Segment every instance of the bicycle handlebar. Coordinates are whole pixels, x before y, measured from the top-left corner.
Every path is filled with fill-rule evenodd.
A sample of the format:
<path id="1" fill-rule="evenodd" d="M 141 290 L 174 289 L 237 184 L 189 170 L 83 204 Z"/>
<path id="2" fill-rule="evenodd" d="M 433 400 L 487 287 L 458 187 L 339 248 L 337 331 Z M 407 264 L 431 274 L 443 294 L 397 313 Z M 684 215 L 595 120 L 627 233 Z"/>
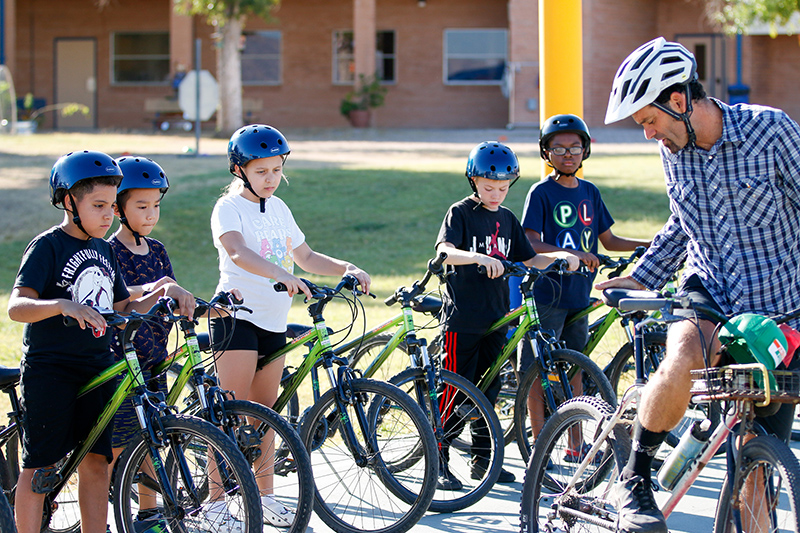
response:
<path id="1" fill-rule="evenodd" d="M 561 275 L 587 275 L 587 272 L 581 271 L 568 271 L 568 260 L 559 258 L 543 269 L 538 269 L 534 267 L 529 267 L 521 263 L 517 263 L 505 260 L 501 260 L 504 270 L 502 277 L 504 279 L 511 277 L 521 277 L 530 275 L 534 280 L 545 275 L 553 273 Z M 478 273 L 486 273 L 486 268 L 482 265 L 478 265 Z"/>
<path id="2" fill-rule="evenodd" d="M 388 306 L 393 305 L 399 301 L 410 302 L 424 291 L 426 286 L 432 275 L 435 275 L 441 278 L 444 273 L 444 262 L 447 257 L 446 252 L 441 252 L 435 257 L 428 261 L 427 270 L 422 280 L 418 280 L 413 283 L 411 289 L 404 286 L 398 288 L 394 294 L 384 300 L 384 304 Z"/>
<path id="3" fill-rule="evenodd" d="M 312 299 L 322 300 L 326 299 L 329 300 L 344 289 L 351 291 L 358 295 L 365 294 L 358 289 L 359 282 L 356 277 L 350 274 L 346 274 L 340 281 L 335 288 L 317 285 L 308 280 L 303 278 L 299 278 L 310 290 L 312 294 Z M 278 282 L 273 285 L 275 292 L 285 292 L 289 289 L 282 282 Z"/>
<path id="4" fill-rule="evenodd" d="M 602 254 L 594 254 L 600 260 L 601 266 L 600 271 L 612 270 L 612 272 L 607 275 L 609 279 L 620 276 L 625 269 L 631 264 L 635 262 L 645 253 L 646 247 L 642 246 L 638 246 L 628 258 L 622 257 L 614 259 L 609 256 Z"/>

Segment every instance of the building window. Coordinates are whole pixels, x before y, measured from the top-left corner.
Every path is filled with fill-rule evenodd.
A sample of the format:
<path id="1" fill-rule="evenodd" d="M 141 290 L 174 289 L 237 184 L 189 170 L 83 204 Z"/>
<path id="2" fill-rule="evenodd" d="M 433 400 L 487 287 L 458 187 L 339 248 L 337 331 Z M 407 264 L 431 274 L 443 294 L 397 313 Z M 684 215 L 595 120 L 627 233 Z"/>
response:
<path id="1" fill-rule="evenodd" d="M 281 83 L 281 31 L 255 31 L 244 33 L 244 47 L 242 51 L 242 82 L 246 85 L 264 84 L 275 85 Z"/>
<path id="2" fill-rule="evenodd" d="M 170 82 L 170 57 L 169 32 L 155 32 L 153 33 L 113 33 L 112 38 L 112 83 L 119 84 L 165 84 Z"/>
<path id="3" fill-rule="evenodd" d="M 454 29 L 445 31 L 444 40 L 444 83 L 452 85 L 498 85 L 502 83 L 504 70 L 507 59 L 507 30 L 499 29 Z"/>
<path id="4" fill-rule="evenodd" d="M 336 31 L 333 35 L 333 84 L 352 84 L 354 80 L 354 58 L 353 31 Z M 376 35 L 376 71 L 379 78 L 384 82 L 396 82 L 396 56 L 395 35 L 394 31 L 378 31 Z"/>

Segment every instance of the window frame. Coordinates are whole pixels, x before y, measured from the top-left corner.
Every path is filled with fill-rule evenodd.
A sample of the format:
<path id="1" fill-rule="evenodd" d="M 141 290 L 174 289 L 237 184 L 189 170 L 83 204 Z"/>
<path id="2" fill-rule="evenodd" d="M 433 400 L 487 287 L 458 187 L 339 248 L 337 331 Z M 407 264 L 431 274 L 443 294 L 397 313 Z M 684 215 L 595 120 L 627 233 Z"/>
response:
<path id="1" fill-rule="evenodd" d="M 499 57 L 495 54 L 486 54 L 482 56 L 474 54 L 463 54 L 461 55 L 448 53 L 448 45 L 449 35 L 456 33 L 467 33 L 484 32 L 496 34 L 500 33 L 505 36 L 505 52 L 502 58 L 504 66 L 507 66 L 509 61 L 509 49 L 508 36 L 509 32 L 507 28 L 446 28 L 443 30 L 442 51 L 442 80 L 444 85 L 451 86 L 500 86 L 504 83 L 502 75 L 500 79 L 494 80 L 450 80 L 448 73 L 448 63 L 450 59 L 454 57 L 471 58 L 492 58 Z"/>
<path id="2" fill-rule="evenodd" d="M 389 80 L 381 78 L 381 85 L 395 85 L 397 81 L 398 66 L 397 65 L 398 56 L 397 51 L 397 30 L 376 30 L 376 45 L 380 34 L 391 34 L 393 39 L 394 51 L 390 54 L 385 54 L 376 47 L 376 70 L 382 69 L 382 61 L 387 58 L 391 59 L 393 63 L 393 79 Z M 331 80 L 333 85 L 338 86 L 353 86 L 355 83 L 355 75 L 353 80 L 341 80 L 337 79 L 339 60 L 337 45 L 339 40 L 337 35 L 344 34 L 353 34 L 353 29 L 333 29 L 331 36 Z M 354 56 L 350 53 L 349 58 L 350 64 L 354 66 Z"/>
<path id="3" fill-rule="evenodd" d="M 112 31 L 110 39 L 110 53 L 109 57 L 110 63 L 110 76 L 111 86 L 164 86 L 172 84 L 169 78 L 171 71 L 170 65 L 171 59 L 169 42 L 171 36 L 169 31 Z M 121 59 L 125 59 L 132 60 L 155 59 L 161 61 L 166 61 L 168 78 L 164 80 L 152 81 L 119 81 L 117 77 L 116 62 Z M 116 37 L 123 35 L 132 35 L 143 36 L 166 35 L 167 39 L 167 49 L 165 54 L 160 54 L 118 55 L 116 52 Z"/>
<path id="4" fill-rule="evenodd" d="M 278 74 L 277 80 L 273 81 L 268 80 L 250 81 L 242 81 L 242 86 L 278 86 L 283 84 L 283 33 L 281 30 L 272 29 L 268 30 L 255 30 L 242 32 L 246 40 L 247 35 L 258 34 L 277 34 L 278 38 L 278 50 L 277 54 L 256 54 L 262 56 L 277 56 L 278 66 L 277 70 Z M 242 60 L 244 60 L 244 49 L 241 55 Z M 242 70 L 244 73 L 244 68 Z"/>

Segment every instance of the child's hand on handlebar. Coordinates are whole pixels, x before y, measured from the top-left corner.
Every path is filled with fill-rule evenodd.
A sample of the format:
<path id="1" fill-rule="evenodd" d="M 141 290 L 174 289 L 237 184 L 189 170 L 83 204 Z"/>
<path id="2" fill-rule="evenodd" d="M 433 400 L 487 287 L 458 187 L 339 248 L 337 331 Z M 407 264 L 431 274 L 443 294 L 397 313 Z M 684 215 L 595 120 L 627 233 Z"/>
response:
<path id="1" fill-rule="evenodd" d="M 485 268 L 486 274 L 490 279 L 493 279 L 502 276 L 505 270 L 501 261 L 492 257 L 482 254 L 478 254 L 476 262 L 479 267 Z"/>
<path id="2" fill-rule="evenodd" d="M 312 298 L 312 293 L 305 283 L 299 278 L 287 272 L 283 271 L 282 274 L 276 277 L 275 281 L 284 285 L 289 296 L 291 297 L 302 292 L 308 299 Z"/>
<path id="3" fill-rule="evenodd" d="M 345 271 L 345 275 L 352 275 L 357 279 L 363 293 L 368 295 L 371 282 L 371 278 L 365 271 L 358 267 L 352 264 L 348 264 Z"/>

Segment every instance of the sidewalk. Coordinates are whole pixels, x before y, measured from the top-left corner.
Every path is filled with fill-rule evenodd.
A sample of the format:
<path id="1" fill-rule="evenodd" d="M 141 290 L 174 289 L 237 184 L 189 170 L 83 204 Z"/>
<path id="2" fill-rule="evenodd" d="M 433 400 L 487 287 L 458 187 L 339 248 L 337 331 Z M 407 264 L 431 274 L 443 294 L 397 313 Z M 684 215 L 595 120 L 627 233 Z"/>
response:
<path id="1" fill-rule="evenodd" d="M 475 505 L 459 512 L 447 514 L 427 513 L 418 524 L 411 529 L 412 533 L 448 532 L 457 533 L 480 533 L 519 532 L 519 509 L 525 466 L 522 462 L 516 444 L 512 443 L 505 448 L 506 455 L 504 467 L 515 474 L 518 482 L 508 485 L 496 485 L 490 493 Z M 725 470 L 725 457 L 720 455 L 705 467 L 686 496 L 682 499 L 677 508 L 668 518 L 669 533 L 705 533 L 713 529 L 714 515 L 720 486 Z M 328 533 L 333 532 L 317 516 L 313 515 L 307 533 Z M 663 491 L 657 494 L 657 499 L 661 505 L 668 499 L 670 493 Z M 791 447 L 797 457 L 800 458 L 800 442 L 790 442 Z M 800 419 L 795 417 L 794 429 L 800 429 Z"/>

